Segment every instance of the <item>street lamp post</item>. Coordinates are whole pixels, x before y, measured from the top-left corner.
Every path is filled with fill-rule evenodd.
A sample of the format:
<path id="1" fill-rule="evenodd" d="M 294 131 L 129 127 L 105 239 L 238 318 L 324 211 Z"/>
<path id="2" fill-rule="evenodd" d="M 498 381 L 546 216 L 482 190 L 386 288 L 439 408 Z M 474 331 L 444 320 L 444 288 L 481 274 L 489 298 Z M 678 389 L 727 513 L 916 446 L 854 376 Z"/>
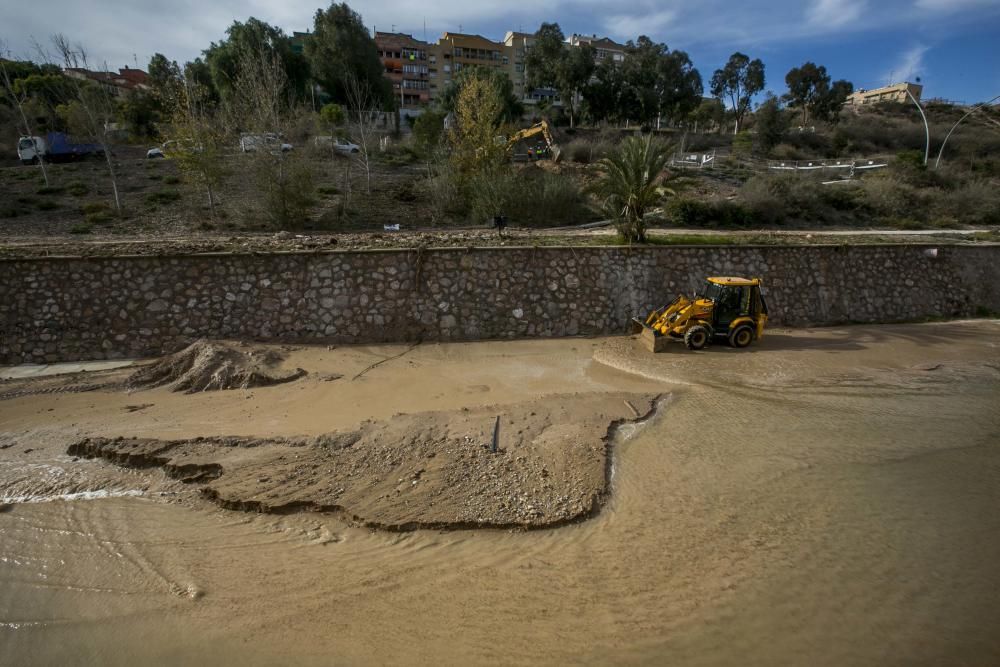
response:
<path id="1" fill-rule="evenodd" d="M 946 144 L 951 135 L 960 123 L 964 121 L 966 118 L 982 108 L 989 105 L 996 100 L 1000 99 L 1000 95 L 998 95 L 987 101 L 974 106 L 953 125 L 947 134 L 939 150 L 935 163 L 934 168 L 937 169 L 939 165 Z"/>
<path id="2" fill-rule="evenodd" d="M 930 139 L 928 122 L 925 114 L 919 103 L 910 91 L 908 83 L 906 89 L 906 93 L 916 106 L 923 120 L 925 127 L 925 134 L 926 138 L 925 149 L 925 154 L 923 163 L 926 167 L 929 157 L 929 147 Z"/>

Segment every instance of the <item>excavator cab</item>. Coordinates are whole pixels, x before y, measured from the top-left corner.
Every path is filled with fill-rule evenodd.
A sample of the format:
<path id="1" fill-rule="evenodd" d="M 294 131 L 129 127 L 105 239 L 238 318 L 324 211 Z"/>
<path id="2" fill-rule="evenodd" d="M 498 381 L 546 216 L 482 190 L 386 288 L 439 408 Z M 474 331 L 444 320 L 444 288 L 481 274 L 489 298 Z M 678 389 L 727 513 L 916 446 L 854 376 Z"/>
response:
<path id="1" fill-rule="evenodd" d="M 498 137 L 498 141 L 505 143 L 508 154 L 513 156 L 514 150 L 518 143 L 526 140 L 539 138 L 544 140 L 544 147 L 540 144 L 536 147 L 532 147 L 528 149 L 529 160 L 533 156 L 537 159 L 547 153 L 554 162 L 558 162 L 561 155 L 561 150 L 555 139 L 554 128 L 544 117 L 540 122 L 527 128 L 520 130 L 508 138 Z"/>
<path id="2" fill-rule="evenodd" d="M 634 328 L 649 349 L 654 352 L 663 351 L 671 340 L 682 340 L 688 349 L 701 350 L 716 339 L 723 339 L 736 348 L 743 348 L 762 337 L 768 314 L 767 305 L 762 292 L 760 278 L 708 277 L 704 292 L 691 298 L 681 295 L 662 308 L 651 312 L 644 320 L 633 318 Z"/>

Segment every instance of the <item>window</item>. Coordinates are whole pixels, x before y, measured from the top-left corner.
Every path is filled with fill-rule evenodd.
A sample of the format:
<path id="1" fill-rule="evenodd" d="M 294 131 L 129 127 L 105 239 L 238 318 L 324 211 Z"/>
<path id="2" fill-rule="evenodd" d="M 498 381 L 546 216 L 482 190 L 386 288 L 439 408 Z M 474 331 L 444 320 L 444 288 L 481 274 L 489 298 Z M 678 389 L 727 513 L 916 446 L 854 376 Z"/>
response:
<path id="1" fill-rule="evenodd" d="M 454 55 L 457 57 L 462 57 L 463 55 L 463 49 L 460 47 L 455 47 L 454 50 Z"/>
<path id="2" fill-rule="evenodd" d="M 504 65 L 509 65 L 509 59 L 507 56 L 503 56 L 502 61 Z"/>
<path id="3" fill-rule="evenodd" d="M 515 66 L 515 71 L 518 72 L 524 72 L 524 64 L 522 63 L 516 63 Z"/>

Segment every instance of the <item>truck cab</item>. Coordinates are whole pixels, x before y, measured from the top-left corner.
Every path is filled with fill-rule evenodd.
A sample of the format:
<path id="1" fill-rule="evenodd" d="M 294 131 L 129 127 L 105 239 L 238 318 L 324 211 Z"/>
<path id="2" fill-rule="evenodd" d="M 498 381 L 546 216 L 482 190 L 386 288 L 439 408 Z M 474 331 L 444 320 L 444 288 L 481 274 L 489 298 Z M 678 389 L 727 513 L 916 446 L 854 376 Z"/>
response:
<path id="1" fill-rule="evenodd" d="M 24 165 L 33 164 L 46 154 L 46 142 L 42 137 L 34 136 L 35 137 L 23 136 L 18 140 L 17 151 L 18 157 Z"/>

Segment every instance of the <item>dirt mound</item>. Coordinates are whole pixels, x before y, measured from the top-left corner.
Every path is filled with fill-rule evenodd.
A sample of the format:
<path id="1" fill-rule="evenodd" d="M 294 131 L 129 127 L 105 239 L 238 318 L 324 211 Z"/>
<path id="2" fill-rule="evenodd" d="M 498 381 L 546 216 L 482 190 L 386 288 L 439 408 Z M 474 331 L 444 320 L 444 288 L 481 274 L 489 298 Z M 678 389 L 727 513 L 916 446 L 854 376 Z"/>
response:
<path id="1" fill-rule="evenodd" d="M 201 497 L 229 510 L 285 514 L 307 510 L 338 514 L 351 523 L 385 530 L 554 527 L 595 515 L 609 494 L 610 448 L 619 428 L 640 423 L 652 415 L 660 397 L 644 394 L 609 393 L 592 395 L 558 395 L 523 403 L 486 406 L 455 411 L 398 414 L 388 420 L 363 422 L 357 430 L 329 433 L 310 439 L 200 438 L 170 441 L 134 438 L 89 438 L 69 446 L 68 455 L 102 459 L 125 468 L 162 470 L 167 477 L 196 486 Z M 497 415 L 501 418 L 496 447 L 492 443 Z"/>
<path id="2" fill-rule="evenodd" d="M 240 389 L 273 385 L 293 381 L 307 374 L 301 367 L 290 371 L 277 369 L 283 358 L 277 351 L 252 348 L 239 349 L 231 344 L 199 340 L 182 350 L 138 370 L 128 378 L 126 385 L 129 390 L 145 389 L 166 386 L 173 391 L 188 393 L 217 390 Z"/>

